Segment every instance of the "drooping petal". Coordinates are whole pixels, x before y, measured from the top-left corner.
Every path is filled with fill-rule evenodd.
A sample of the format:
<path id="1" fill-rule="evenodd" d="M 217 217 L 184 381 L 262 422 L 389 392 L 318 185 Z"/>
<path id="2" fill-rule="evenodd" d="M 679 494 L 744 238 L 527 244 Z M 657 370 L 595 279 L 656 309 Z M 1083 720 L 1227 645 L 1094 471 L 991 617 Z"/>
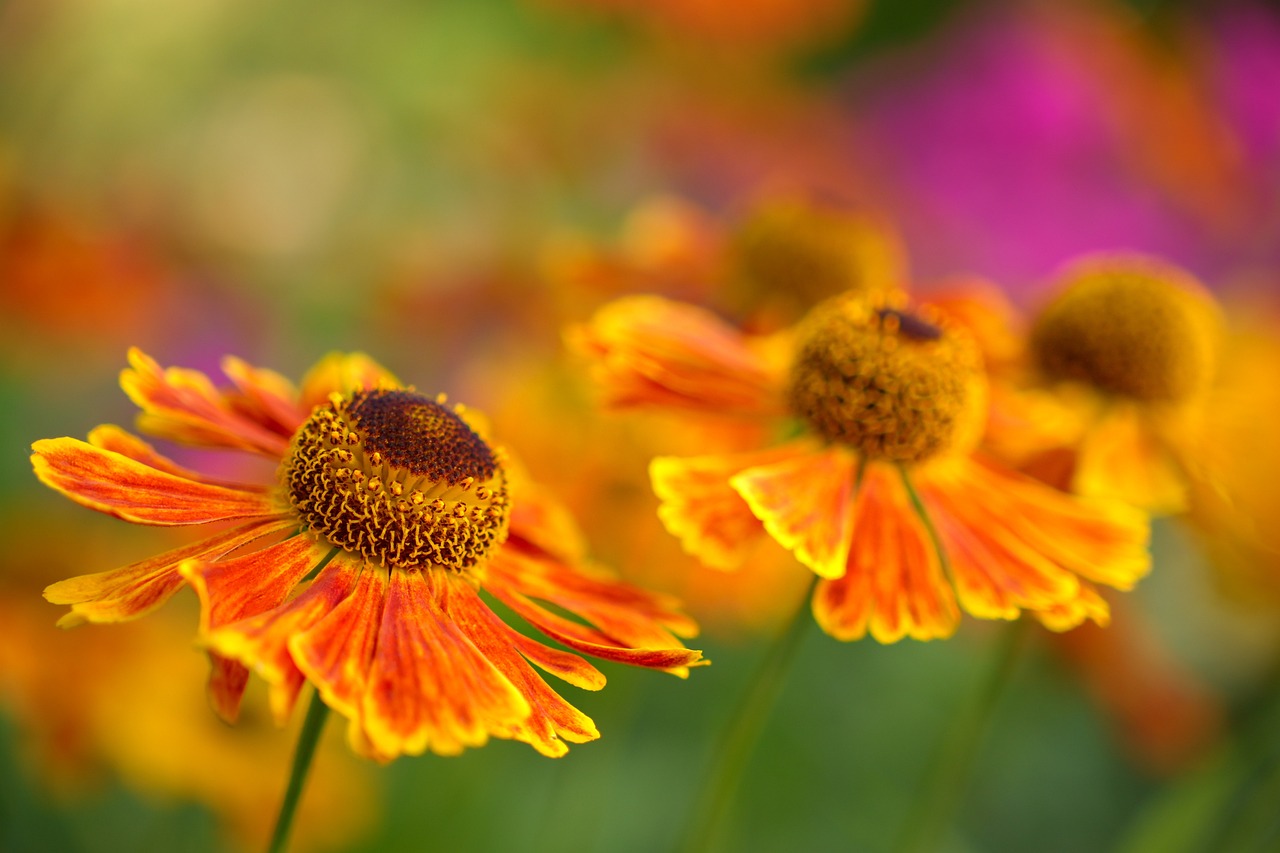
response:
<path id="1" fill-rule="evenodd" d="M 243 695 L 248 683 L 249 671 L 247 667 L 235 660 L 212 653 L 209 655 L 211 668 L 207 686 L 207 693 L 213 710 L 223 721 L 232 724 L 237 721 Z"/>
<path id="2" fill-rule="evenodd" d="M 1022 475 L 972 458 L 923 467 L 914 474 L 918 489 L 943 542 L 962 606 L 975 615 L 990 618 L 1015 618 L 1019 610 L 1050 611 L 1062 607 L 1090 616 L 1097 608 L 1087 592 L 1082 592 L 1081 577 L 1128 589 L 1149 567 L 1146 520 L 1138 511 L 1118 505 L 1102 506 L 1062 493 Z"/>
<path id="3" fill-rule="evenodd" d="M 742 497 L 730 484 L 731 478 L 743 470 L 787 459 L 807 450 L 796 444 L 759 452 L 691 457 L 658 457 L 651 462 L 649 472 L 653 489 L 660 502 L 658 514 L 666 529 L 680 541 L 685 551 L 712 568 L 731 570 L 740 566 L 764 533 L 762 524 Z"/>
<path id="4" fill-rule="evenodd" d="M 299 394 L 293 383 L 283 376 L 271 370 L 255 367 L 234 356 L 227 356 L 222 363 L 222 370 L 239 392 L 239 396 L 229 398 L 234 408 L 242 414 L 282 435 L 291 436 L 309 415 L 311 410 L 299 404 Z"/>
<path id="5" fill-rule="evenodd" d="M 688 667 L 702 664 L 701 652 L 683 648 L 656 616 L 664 608 L 661 600 L 645 602 L 654 616 L 651 621 L 643 614 L 628 614 L 605 594 L 597 598 L 589 591 L 560 588 L 556 580 L 549 576 L 546 562 L 503 551 L 489 565 L 485 588 L 537 629 L 572 649 L 604 659 L 666 671 L 685 678 Z M 604 623 L 600 628 L 570 620 L 536 603 L 529 595 L 535 595 L 585 618 L 597 619 Z M 612 594 L 627 597 L 650 595 L 618 582 L 607 582 L 619 588 Z M 634 643 L 609 632 L 649 641 Z M 682 618 L 673 612 L 664 621 Z"/>
<path id="6" fill-rule="evenodd" d="M 579 687 L 596 690 L 604 686 L 604 677 L 595 667 L 576 655 L 547 647 L 515 631 L 492 612 L 469 586 L 459 584 L 450 599 L 450 616 L 459 628 L 523 696 L 531 708 L 530 716 L 515 728 L 513 737 L 530 744 L 542 754 L 557 758 L 569 750 L 564 742 L 581 743 L 596 739 L 600 735 L 591 719 L 562 698 L 526 663 L 526 659 Z"/>
<path id="7" fill-rule="evenodd" d="M 602 307 L 589 322 L 568 331 L 569 346 L 591 360 L 592 370 L 608 406 L 619 408 L 647 407 L 691 410 L 720 415 L 778 414 L 783 411 L 780 367 L 741 333 L 705 309 L 647 294 L 622 298 Z"/>
<path id="8" fill-rule="evenodd" d="M 240 661 L 250 667 L 268 683 L 270 704 L 277 723 L 283 725 L 291 713 L 305 677 L 294 661 L 288 646 L 291 636 L 305 632 L 331 612 L 352 593 L 360 572 L 360 558 L 339 552 L 303 591 L 286 603 L 260 614 L 212 629 L 201 636 L 201 642 L 212 651 Z"/>
<path id="9" fill-rule="evenodd" d="M 854 489 L 857 461 L 852 453 L 838 444 L 827 448 L 743 471 L 733 477 L 730 483 L 777 542 L 794 553 L 797 559 L 821 577 L 833 579 L 844 575 L 848 558 L 853 527 Z"/>
<path id="10" fill-rule="evenodd" d="M 532 557 L 502 549 L 490 562 L 485 587 L 503 584 L 523 595 L 549 602 L 588 621 L 619 645 L 649 648 L 669 648 L 679 646 L 676 635 L 687 637 L 697 636 L 697 626 L 694 621 L 679 611 L 677 601 L 672 597 L 648 591 L 624 582 L 595 567 L 585 564 L 570 565 L 545 557 Z"/>
<path id="11" fill-rule="evenodd" d="M 371 665 L 389 583 L 389 569 L 365 564 L 349 594 L 314 624 L 291 635 L 287 642 L 295 664 L 316 687 L 326 704 L 351 719 L 353 729 L 358 728 Z"/>
<path id="12" fill-rule="evenodd" d="M 458 586 L 467 583 L 438 569 L 419 571 L 392 570 L 362 709 L 362 727 L 378 755 L 419 754 L 428 749 L 437 754 L 451 755 L 486 742 L 490 734 L 511 738 L 531 713 L 529 703 L 453 621 L 449 614 L 450 599 Z"/>
<path id="13" fill-rule="evenodd" d="M 841 578 L 821 580 L 813 600 L 814 617 L 828 634 L 840 640 L 859 640 L 868 632 L 881 643 L 893 643 L 906 636 L 921 640 L 949 637 L 955 631 L 959 615 L 954 593 L 943 573 L 937 550 L 924 524 L 916 512 L 896 467 L 885 464 L 867 464 L 856 500 L 853 527 L 854 544 L 849 554 L 847 571 Z"/>
<path id="14" fill-rule="evenodd" d="M 33 444 L 32 464 L 36 474 L 42 482 L 85 506 L 136 523 L 161 526 L 186 525 L 245 518 L 279 516 L 282 509 L 266 494 L 191 480 L 150 466 L 122 454 L 70 438 L 39 440 Z"/>
<path id="15" fill-rule="evenodd" d="M 1135 404 L 1117 402 L 1104 413 L 1096 424 L 1086 431 L 1078 448 L 1072 490 L 1081 495 L 1116 498 L 1151 512 L 1160 514 L 1183 512 L 1188 506 L 1189 483 L 1185 472 L 1180 470 L 1168 448 L 1163 445 Z"/>
<path id="16" fill-rule="evenodd" d="M 148 434 L 198 446 L 223 447 L 259 452 L 272 457 L 282 457 L 289 447 L 289 435 L 268 427 L 236 410 L 224 393 L 214 386 L 206 375 L 198 371 L 180 368 L 163 369 L 152 359 L 136 348 L 131 348 L 128 355 L 130 367 L 121 372 L 120 386 L 142 411 L 138 419 L 139 428 Z"/>
<path id="17" fill-rule="evenodd" d="M 310 369 L 302 381 L 299 402 L 300 408 L 309 413 L 316 405 L 326 402 L 330 393 L 347 394 L 359 389 L 370 389 L 382 387 L 398 387 L 402 384 L 393 374 L 366 354 L 358 352 L 354 353 L 330 352 Z"/>
<path id="18" fill-rule="evenodd" d="M 226 625 L 276 608 L 284 601 L 290 592 L 319 562 L 330 548 L 305 535 L 297 535 L 252 552 L 214 562 L 190 558 L 179 565 L 179 571 L 196 592 L 201 602 L 200 631 L 206 633 Z"/>
<path id="19" fill-rule="evenodd" d="M 185 582 L 177 569 L 182 561 L 190 559 L 215 559 L 262 537 L 278 533 L 294 526 L 297 522 L 264 520 L 249 523 L 120 569 L 63 580 L 48 587 L 43 594 L 51 603 L 72 605 L 72 610 L 60 620 L 59 624 L 67 627 L 84 622 L 103 623 L 126 621 L 142 616 L 164 603 Z"/>

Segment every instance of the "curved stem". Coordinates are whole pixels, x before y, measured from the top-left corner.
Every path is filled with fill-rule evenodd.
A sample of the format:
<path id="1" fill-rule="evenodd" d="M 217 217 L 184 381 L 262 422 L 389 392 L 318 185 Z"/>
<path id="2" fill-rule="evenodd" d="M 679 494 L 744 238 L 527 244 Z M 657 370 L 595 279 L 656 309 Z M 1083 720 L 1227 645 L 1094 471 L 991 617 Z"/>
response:
<path id="1" fill-rule="evenodd" d="M 298 740 L 287 788 L 268 849 L 269 853 L 281 853 L 285 850 L 292 823 L 300 797 L 329 709 L 317 691 L 313 694 Z"/>
<path id="2" fill-rule="evenodd" d="M 726 730 L 715 751 L 707 781 L 687 829 L 682 849 L 688 853 L 712 850 L 719 837 L 745 769 L 775 704 L 806 628 L 812 622 L 808 605 L 817 582 L 815 577 L 790 620 L 766 653 L 730 725 Z"/>
<path id="3" fill-rule="evenodd" d="M 938 849 L 938 843 L 956 810 L 973 763 L 993 712 L 1014 669 L 1027 634 L 1023 619 L 1007 628 L 997 647 L 994 660 L 980 688 L 967 708 L 962 711 L 940 747 L 930 774 L 912 808 L 897 850 L 901 853 L 921 853 Z"/>

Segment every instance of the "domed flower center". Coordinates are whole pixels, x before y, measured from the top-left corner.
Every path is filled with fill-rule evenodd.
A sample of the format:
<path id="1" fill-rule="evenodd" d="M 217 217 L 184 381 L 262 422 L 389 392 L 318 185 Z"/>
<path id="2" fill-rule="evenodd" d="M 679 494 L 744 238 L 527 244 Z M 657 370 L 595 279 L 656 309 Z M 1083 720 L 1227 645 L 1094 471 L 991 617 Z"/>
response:
<path id="1" fill-rule="evenodd" d="M 797 356 L 791 371 L 788 393 L 792 409 L 825 439 L 852 446 L 872 458 L 904 463 L 917 462 L 977 440 L 982 421 L 985 385 L 979 352 L 969 336 L 900 310 L 873 307 L 860 297 L 845 295 L 817 306 L 801 325 Z"/>
<path id="2" fill-rule="evenodd" d="M 732 282 L 743 298 L 760 298 L 766 295 L 790 294 L 809 305 L 849 290 L 868 294 L 887 294 L 900 288 L 905 264 L 897 238 L 886 226 L 867 214 L 860 215 L 795 200 L 777 200 L 757 207 L 739 226 L 733 244 L 737 274 Z"/>
<path id="3" fill-rule="evenodd" d="M 474 566 L 506 538 L 509 503 L 504 472 L 494 451 L 453 410 L 412 392 L 399 390 L 362 390 L 345 397 L 335 394 L 328 405 L 318 407 L 294 437 L 291 452 L 282 465 L 281 477 L 290 501 L 305 522 L 335 545 L 387 566 L 408 569 L 438 566 L 460 571 Z"/>
<path id="4" fill-rule="evenodd" d="M 1179 402 L 1204 389 L 1210 379 L 1215 346 L 1214 335 L 1215 313 L 1211 300 L 1188 274 L 1171 266 L 1147 259 L 1119 258 L 1081 263 L 1062 277 L 1065 287 L 1035 320 L 1030 339 L 1032 352 L 1043 371 L 1053 379 L 1084 381 L 1107 392 L 1149 402 Z"/>

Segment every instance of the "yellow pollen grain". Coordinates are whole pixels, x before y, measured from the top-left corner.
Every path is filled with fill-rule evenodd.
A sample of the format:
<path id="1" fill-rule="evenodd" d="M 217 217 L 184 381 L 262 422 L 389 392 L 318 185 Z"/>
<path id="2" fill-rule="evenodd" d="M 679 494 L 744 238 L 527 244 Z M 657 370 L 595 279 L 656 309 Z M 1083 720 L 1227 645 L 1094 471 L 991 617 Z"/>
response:
<path id="1" fill-rule="evenodd" d="M 1165 262 L 1139 256 L 1118 255 L 1084 260 L 1068 268 L 1058 279 L 1059 293 L 1036 318 L 1030 337 L 1031 351 L 1040 368 L 1050 379 L 1086 382 L 1105 392 L 1145 402 L 1181 402 L 1204 390 L 1211 380 L 1216 354 L 1219 317 L 1212 299 L 1189 273 Z"/>
<path id="2" fill-rule="evenodd" d="M 294 436 L 290 453 L 281 465 L 280 478 L 287 497 L 309 528 L 335 545 L 385 566 L 407 570 L 440 567 L 458 571 L 472 569 L 506 538 L 509 506 L 506 478 L 499 456 L 457 415 L 436 402 L 411 391 L 381 388 L 331 396 L 328 406 L 318 407 Z"/>
<path id="3" fill-rule="evenodd" d="M 819 304 L 798 327 L 798 347 L 788 383 L 788 396 L 792 410 L 823 438 L 848 445 L 871 458 L 902 463 L 918 462 L 948 450 L 966 448 L 978 440 L 984 415 L 985 381 L 979 351 L 970 337 L 962 331 L 894 308 L 880 307 L 857 294 L 847 294 Z"/>

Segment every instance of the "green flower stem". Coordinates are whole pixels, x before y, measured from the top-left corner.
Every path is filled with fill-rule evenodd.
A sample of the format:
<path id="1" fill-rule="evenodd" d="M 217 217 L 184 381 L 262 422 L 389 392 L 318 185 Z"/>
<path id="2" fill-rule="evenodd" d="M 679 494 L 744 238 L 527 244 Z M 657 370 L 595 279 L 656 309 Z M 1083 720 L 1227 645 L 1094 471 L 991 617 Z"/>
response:
<path id="1" fill-rule="evenodd" d="M 295 813 L 329 709 L 317 691 L 313 695 L 298 739 L 288 784 L 268 850 L 271 853 L 284 853 Z"/>
<path id="2" fill-rule="evenodd" d="M 945 832 L 959 803 L 973 763 L 993 713 L 1016 665 L 1028 632 L 1022 619 L 1008 626 L 998 644 L 993 662 L 984 680 L 969 706 L 960 713 L 937 753 L 932 770 L 913 806 L 897 849 L 901 853 L 932 853 L 939 848 L 939 841 Z"/>
<path id="3" fill-rule="evenodd" d="M 695 853 L 712 850 L 719 838 L 745 769 L 775 704 L 806 628 L 812 621 L 808 604 L 818 581 L 815 577 L 790 620 L 766 653 L 731 724 L 726 730 L 713 756 L 710 771 L 685 835 L 684 852 Z"/>

